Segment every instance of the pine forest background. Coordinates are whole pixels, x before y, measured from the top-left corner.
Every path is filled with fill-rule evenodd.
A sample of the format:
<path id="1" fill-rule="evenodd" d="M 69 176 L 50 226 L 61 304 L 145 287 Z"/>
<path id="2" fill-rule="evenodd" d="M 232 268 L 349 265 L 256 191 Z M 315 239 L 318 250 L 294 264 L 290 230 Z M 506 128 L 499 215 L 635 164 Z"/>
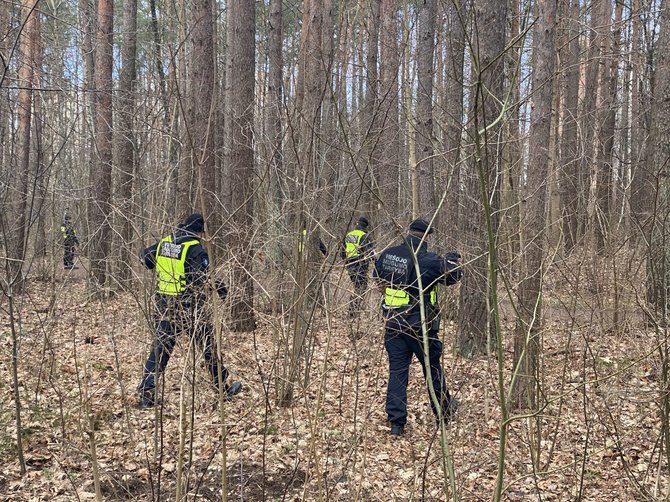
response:
<path id="1" fill-rule="evenodd" d="M 43 0 L 0 0 L 0 497 L 4 500 L 531 500 L 648 501 L 670 499 L 670 0 Z M 398 241 L 413 218 L 426 217 L 437 229 L 431 247 L 441 252 L 457 250 L 463 255 L 464 280 L 442 293 L 444 362 L 448 385 L 462 405 L 450 428 L 435 428 L 418 364 L 412 365 L 407 434 L 391 441 L 384 411 L 387 368 L 378 290 L 371 284 L 360 316 L 352 322 L 346 314 L 352 287 L 337 248 L 360 215 L 368 216 L 377 252 Z M 141 249 L 159 240 L 193 211 L 204 213 L 213 275 L 228 284 L 228 301 L 211 297 L 218 344 L 228 367 L 246 388 L 234 401 L 224 403 L 208 385 L 198 352 L 184 335 L 166 371 L 162 405 L 148 412 L 136 409 L 136 386 L 152 339 L 154 278 L 138 259 Z M 72 217 L 80 242 L 76 270 L 63 270 L 59 227 L 66 213 Z M 304 254 L 297 251 L 303 224 L 308 232 Z M 320 239 L 330 250 L 325 258 L 318 252 Z"/>

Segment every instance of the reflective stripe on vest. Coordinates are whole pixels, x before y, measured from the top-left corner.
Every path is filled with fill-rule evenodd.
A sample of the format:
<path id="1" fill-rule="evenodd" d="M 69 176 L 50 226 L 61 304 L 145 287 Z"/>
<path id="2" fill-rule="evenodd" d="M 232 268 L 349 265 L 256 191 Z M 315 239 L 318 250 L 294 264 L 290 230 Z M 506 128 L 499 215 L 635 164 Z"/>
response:
<path id="1" fill-rule="evenodd" d="M 362 238 L 365 234 L 365 232 L 361 230 L 352 230 L 346 235 L 345 240 L 345 248 L 346 258 L 355 258 L 360 256 L 360 243 Z"/>
<path id="2" fill-rule="evenodd" d="M 385 296 L 384 301 L 386 306 L 393 308 L 405 306 L 409 305 L 410 301 L 409 293 L 403 290 L 387 287 L 385 290 Z"/>
<path id="3" fill-rule="evenodd" d="M 185 263 L 188 250 L 191 246 L 199 244 L 199 240 L 192 240 L 177 244 L 172 243 L 172 236 L 167 236 L 160 241 L 156 251 L 156 269 L 158 273 L 158 279 L 157 292 L 164 295 L 175 296 L 184 292 L 186 286 Z"/>
<path id="4" fill-rule="evenodd" d="M 410 305 L 410 296 L 408 292 L 403 290 L 387 287 L 385 290 L 384 302 L 387 307 L 394 308 L 406 306 Z M 429 300 L 431 305 L 435 305 L 437 302 L 437 285 L 430 290 L 430 298 Z"/>

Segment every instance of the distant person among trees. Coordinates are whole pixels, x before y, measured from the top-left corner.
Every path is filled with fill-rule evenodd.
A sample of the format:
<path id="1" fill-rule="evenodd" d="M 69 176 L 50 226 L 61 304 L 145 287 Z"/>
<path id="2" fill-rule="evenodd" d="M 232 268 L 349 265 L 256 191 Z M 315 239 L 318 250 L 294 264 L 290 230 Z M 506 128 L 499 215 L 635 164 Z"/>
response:
<path id="1" fill-rule="evenodd" d="M 65 214 L 63 223 L 60 228 L 62 236 L 64 251 L 63 262 L 64 269 L 69 270 L 76 268 L 74 265 L 75 253 L 75 246 L 79 245 L 79 242 L 69 214 Z"/>
<path id="2" fill-rule="evenodd" d="M 208 254 L 200 242 L 205 223 L 202 214 L 196 213 L 190 215 L 174 234 L 166 236 L 157 243 L 145 249 L 142 254 L 145 266 L 157 272 L 157 289 L 155 297 L 155 312 L 156 332 L 153 346 L 144 367 L 143 377 L 138 387 L 139 398 L 138 407 L 142 409 L 154 406 L 157 402 L 156 395 L 156 378 L 166 367 L 175 345 L 178 334 L 183 331 L 189 334 L 202 345 L 205 362 L 215 388 L 218 389 L 219 375 L 219 366 L 226 399 L 230 399 L 241 391 L 243 385 L 238 381 L 227 383 L 229 373 L 222 361 L 217 359 L 211 313 L 207 300 L 206 289 L 208 284 L 209 262 Z M 227 295 L 227 289 L 222 282 L 218 280 L 216 287 L 219 297 L 224 301 Z"/>
<path id="3" fill-rule="evenodd" d="M 354 288 L 348 311 L 349 318 L 354 318 L 358 315 L 364 295 L 368 285 L 368 278 L 369 262 L 372 257 L 373 245 L 369 237 L 368 231 L 369 221 L 365 216 L 361 216 L 355 228 L 346 234 L 340 250 L 340 257 L 345 260 L 345 264 Z"/>
<path id="4" fill-rule="evenodd" d="M 298 246 L 298 252 L 300 256 L 304 252 L 306 243 L 308 239 L 307 230 L 307 226 L 304 221 L 301 226 L 301 233 L 299 237 Z M 319 237 L 319 249 L 324 257 L 328 255 L 328 250 L 326 246 Z"/>
<path id="5" fill-rule="evenodd" d="M 414 354 L 421 364 L 426 378 L 428 362 L 433 386 L 440 404 L 445 423 L 452 418 L 458 406 L 458 401 L 450 396 L 443 374 L 441 359 L 443 344 L 439 338 L 440 311 L 437 302 L 437 289 L 439 284 L 452 285 L 460 280 L 462 272 L 459 266 L 460 254 L 452 252 L 443 257 L 427 250 L 427 242 L 433 230 L 425 220 L 417 219 L 410 224 L 408 234 L 402 243 L 383 252 L 376 261 L 373 275 L 379 279 L 384 292 L 382 311 L 386 320 L 385 333 L 385 346 L 389 360 L 389 375 L 386 404 L 386 410 L 391 427 L 390 434 L 397 437 L 403 434 L 407 419 L 407 389 L 410 363 Z M 420 306 L 421 297 L 425 308 L 425 320 L 429 343 L 429 362 L 424 358 L 422 321 Z M 435 416 L 439 417 L 438 410 L 430 398 L 430 403 Z M 415 260 L 418 264 L 419 273 L 417 274 Z"/>

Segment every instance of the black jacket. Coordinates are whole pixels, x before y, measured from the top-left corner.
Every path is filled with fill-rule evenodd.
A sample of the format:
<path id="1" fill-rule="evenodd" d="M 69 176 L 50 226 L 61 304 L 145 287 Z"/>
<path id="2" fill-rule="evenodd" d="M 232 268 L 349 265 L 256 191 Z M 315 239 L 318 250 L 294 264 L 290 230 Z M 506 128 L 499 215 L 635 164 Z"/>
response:
<path id="1" fill-rule="evenodd" d="M 404 323 L 413 326 L 420 326 L 421 322 L 417 275 L 412 256 L 415 251 L 421 277 L 425 304 L 430 307 L 430 291 L 437 284 L 453 285 L 461 279 L 462 272 L 457 263 L 460 256 L 456 253 L 449 253 L 443 257 L 427 250 L 427 245 L 424 241 L 420 246 L 421 239 L 409 234 L 402 243 L 383 252 L 376 261 L 373 272 L 373 276 L 379 279 L 383 285 L 397 289 L 401 289 L 409 293 L 411 302 L 408 308 L 399 312 Z M 398 310 L 385 309 L 385 314 L 388 318 L 393 317 L 398 317 Z M 439 313 L 435 307 L 430 317 L 436 317 Z"/>

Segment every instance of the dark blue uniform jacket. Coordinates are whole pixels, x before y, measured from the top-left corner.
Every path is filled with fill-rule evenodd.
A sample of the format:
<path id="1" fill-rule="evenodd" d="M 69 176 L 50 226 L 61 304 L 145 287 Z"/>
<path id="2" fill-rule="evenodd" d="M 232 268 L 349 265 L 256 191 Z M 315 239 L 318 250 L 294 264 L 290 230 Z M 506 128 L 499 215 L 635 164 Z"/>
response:
<path id="1" fill-rule="evenodd" d="M 427 250 L 427 244 L 417 237 L 409 234 L 400 245 L 390 248 L 383 252 L 376 261 L 373 276 L 379 279 L 384 286 L 407 291 L 410 296 L 410 304 L 407 308 L 389 309 L 384 308 L 384 313 L 387 318 L 395 321 L 402 325 L 408 325 L 415 328 L 421 325 L 418 282 L 416 270 L 412 256 L 415 252 L 421 276 L 428 323 L 438 315 L 437 307 L 431 307 L 430 300 L 430 291 L 437 284 L 453 285 L 460 280 L 462 272 L 457 263 L 459 257 L 458 253 L 449 253 L 444 257 Z"/>

